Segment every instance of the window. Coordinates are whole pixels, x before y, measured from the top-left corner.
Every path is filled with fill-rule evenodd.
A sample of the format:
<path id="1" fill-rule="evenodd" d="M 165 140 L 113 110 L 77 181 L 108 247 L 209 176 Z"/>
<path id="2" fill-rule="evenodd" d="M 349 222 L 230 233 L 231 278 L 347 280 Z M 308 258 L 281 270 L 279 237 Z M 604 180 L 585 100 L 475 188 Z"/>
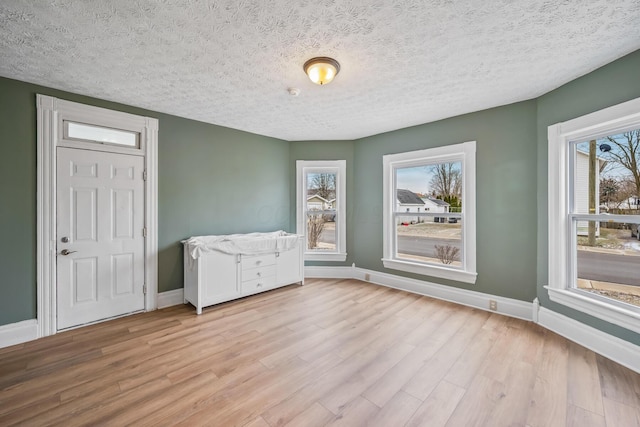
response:
<path id="1" fill-rule="evenodd" d="M 475 141 L 430 149 L 383 156 L 384 175 L 383 190 L 384 266 L 388 268 L 470 283 L 476 282 L 475 230 Z"/>
<path id="2" fill-rule="evenodd" d="M 297 233 L 305 235 L 305 260 L 340 261 L 346 261 L 346 206 L 345 202 L 346 194 L 346 160 L 336 161 L 297 161 Z"/>
<path id="3" fill-rule="evenodd" d="M 139 147 L 139 142 L 140 136 L 139 132 L 132 132 L 104 127 L 68 121 L 64 121 L 65 137 L 69 139 L 78 140 L 82 140 L 105 144 L 121 145 L 129 147 Z"/>
<path id="4" fill-rule="evenodd" d="M 636 202 L 640 189 L 640 99 L 631 101 L 562 123 L 548 127 L 548 155 L 549 177 L 548 187 L 549 249 L 549 282 L 547 287 L 551 300 L 640 333 L 640 212 Z"/>

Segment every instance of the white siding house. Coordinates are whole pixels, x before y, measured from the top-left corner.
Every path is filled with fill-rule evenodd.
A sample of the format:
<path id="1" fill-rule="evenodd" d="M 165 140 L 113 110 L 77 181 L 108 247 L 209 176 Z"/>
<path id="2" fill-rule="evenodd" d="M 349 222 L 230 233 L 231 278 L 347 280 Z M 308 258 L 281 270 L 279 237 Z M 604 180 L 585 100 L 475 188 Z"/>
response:
<path id="1" fill-rule="evenodd" d="M 424 203 L 424 211 L 426 212 L 449 213 L 450 204 L 442 200 L 431 197 L 423 198 L 422 199 Z"/>
<path id="2" fill-rule="evenodd" d="M 409 215 L 411 213 L 415 213 L 424 212 L 425 205 L 423 200 L 416 194 L 407 189 L 397 189 L 396 194 L 397 198 L 396 203 L 396 212 L 406 212 L 407 215 L 397 216 L 397 224 L 411 224 L 421 222 L 424 218 Z"/>
<path id="3" fill-rule="evenodd" d="M 317 194 L 307 197 L 307 210 L 327 210 L 331 209 L 331 204 L 329 201 Z"/>

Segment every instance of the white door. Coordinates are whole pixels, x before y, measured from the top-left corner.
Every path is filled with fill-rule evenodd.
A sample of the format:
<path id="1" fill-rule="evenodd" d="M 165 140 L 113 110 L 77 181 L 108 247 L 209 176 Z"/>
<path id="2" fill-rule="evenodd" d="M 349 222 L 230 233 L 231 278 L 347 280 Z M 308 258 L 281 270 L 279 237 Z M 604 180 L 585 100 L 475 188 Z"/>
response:
<path id="1" fill-rule="evenodd" d="M 140 156 L 58 147 L 57 155 L 57 330 L 64 329 L 144 309 L 144 186 L 143 176 L 144 158 Z"/>

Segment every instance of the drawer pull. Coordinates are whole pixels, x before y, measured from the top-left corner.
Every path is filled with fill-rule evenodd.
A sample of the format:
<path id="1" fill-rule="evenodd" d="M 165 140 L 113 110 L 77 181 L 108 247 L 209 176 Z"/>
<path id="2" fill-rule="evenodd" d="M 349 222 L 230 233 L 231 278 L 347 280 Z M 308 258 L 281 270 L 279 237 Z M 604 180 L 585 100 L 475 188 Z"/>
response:
<path id="1" fill-rule="evenodd" d="M 259 288 L 263 286 L 262 283 L 257 283 L 257 287 Z"/>
<path id="2" fill-rule="evenodd" d="M 257 276 L 260 277 L 262 276 L 262 273 L 261 272 L 257 272 Z"/>

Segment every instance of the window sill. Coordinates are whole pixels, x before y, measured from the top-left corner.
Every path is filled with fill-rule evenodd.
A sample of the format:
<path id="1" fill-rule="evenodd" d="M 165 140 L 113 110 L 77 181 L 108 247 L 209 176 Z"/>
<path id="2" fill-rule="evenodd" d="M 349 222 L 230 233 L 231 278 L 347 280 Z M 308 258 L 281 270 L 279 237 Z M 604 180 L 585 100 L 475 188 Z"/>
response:
<path id="1" fill-rule="evenodd" d="M 304 261 L 329 261 L 340 262 L 346 261 L 347 255 L 346 253 L 320 253 L 306 252 L 304 255 Z"/>
<path id="2" fill-rule="evenodd" d="M 443 267 L 427 265 L 406 261 L 387 259 L 382 259 L 384 267 L 386 268 L 404 271 L 424 275 L 457 281 L 467 283 L 475 284 L 477 277 L 477 273 Z"/>
<path id="3" fill-rule="evenodd" d="M 628 309 L 604 302 L 597 299 L 573 290 L 552 288 L 548 286 L 544 286 L 548 291 L 550 299 L 555 302 L 585 313 L 600 319 L 627 329 L 640 334 L 640 312 Z"/>

